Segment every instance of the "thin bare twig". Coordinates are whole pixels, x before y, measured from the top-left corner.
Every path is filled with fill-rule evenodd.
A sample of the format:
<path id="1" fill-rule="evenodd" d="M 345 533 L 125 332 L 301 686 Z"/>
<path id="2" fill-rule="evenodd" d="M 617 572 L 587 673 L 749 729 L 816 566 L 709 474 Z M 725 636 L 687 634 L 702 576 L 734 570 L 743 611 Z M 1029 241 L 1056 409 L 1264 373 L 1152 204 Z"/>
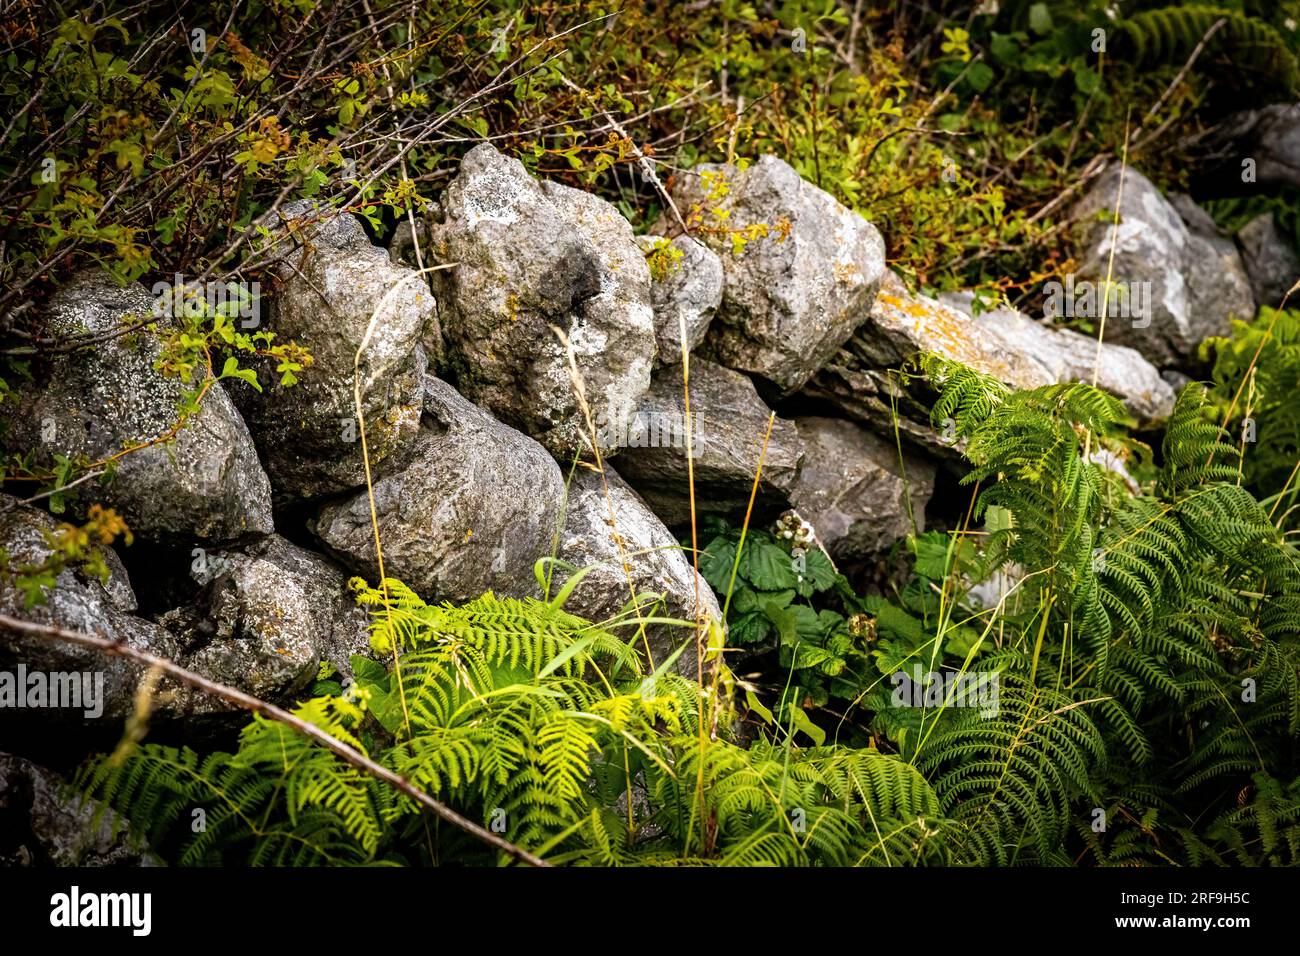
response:
<path id="1" fill-rule="evenodd" d="M 0 629 L 32 636 L 54 639 L 130 659 L 159 670 L 182 683 L 248 711 L 283 724 L 332 752 L 357 769 L 389 785 L 427 810 L 514 859 L 539 867 L 550 867 L 547 862 L 460 815 L 404 778 L 330 735 L 320 728 L 276 706 L 230 686 L 218 683 L 191 671 L 167 659 L 118 641 L 60 627 L 31 622 L 0 614 Z"/>

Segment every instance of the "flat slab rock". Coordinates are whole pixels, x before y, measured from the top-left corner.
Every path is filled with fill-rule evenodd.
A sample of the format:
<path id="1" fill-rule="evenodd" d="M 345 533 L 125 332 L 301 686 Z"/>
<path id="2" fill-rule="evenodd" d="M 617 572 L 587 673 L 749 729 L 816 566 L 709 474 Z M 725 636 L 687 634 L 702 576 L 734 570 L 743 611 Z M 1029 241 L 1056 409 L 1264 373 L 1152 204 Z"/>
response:
<path id="1" fill-rule="evenodd" d="M 865 324 L 808 385 L 804 393 L 833 404 L 851 418 L 891 438 L 897 410 L 899 431 L 913 444 L 941 457 L 955 457 L 955 448 L 930 426 L 928 409 L 910 398 L 890 372 L 918 352 L 932 352 L 962 363 L 1020 389 L 1078 380 L 1090 381 L 1098 353 L 1095 340 L 1075 332 L 1041 324 L 1014 310 L 1003 309 L 972 315 L 968 296 L 945 296 L 938 300 L 910 293 L 900 279 L 889 273 Z M 1105 343 L 1101 347 L 1098 385 L 1119 397 L 1141 424 L 1163 419 L 1172 409 L 1174 391 L 1151 364 L 1132 348 Z"/>
<path id="2" fill-rule="evenodd" d="M 564 498 L 564 481 L 556 461 L 537 442 L 503 424 L 434 377 L 426 376 L 421 430 L 404 466 L 377 478 L 373 487 L 386 574 L 402 580 L 427 601 L 468 601 L 489 590 L 508 596 L 530 596 L 535 588 L 533 569 L 536 560 L 552 553 Z M 311 530 L 342 563 L 374 584 L 379 579 L 368 495 L 364 492 L 322 507 L 310 524 Z"/>

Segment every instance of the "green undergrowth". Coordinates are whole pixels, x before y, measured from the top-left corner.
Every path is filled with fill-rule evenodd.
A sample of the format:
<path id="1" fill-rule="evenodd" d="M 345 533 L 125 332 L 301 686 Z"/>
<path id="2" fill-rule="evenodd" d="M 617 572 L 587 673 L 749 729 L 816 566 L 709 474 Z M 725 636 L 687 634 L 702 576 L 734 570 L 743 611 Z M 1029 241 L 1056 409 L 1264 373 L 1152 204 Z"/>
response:
<path id="1" fill-rule="evenodd" d="M 395 580 L 378 590 L 356 581 L 359 600 L 372 611 L 374 659 L 355 658 L 353 685 L 324 683 L 296 712 L 514 844 L 560 864 L 885 865 L 1096 865 L 1293 864 L 1300 846 L 1295 743 L 1300 732 L 1300 556 L 1269 510 L 1240 481 L 1240 451 L 1219 426 L 1205 386 L 1183 389 L 1157 450 L 1150 453 L 1128 435 L 1124 410 L 1112 397 L 1081 383 L 1014 391 L 961 365 L 922 355 L 906 370 L 911 382 L 934 390 L 933 422 L 954 421 L 974 498 L 969 526 L 913 537 L 908 580 L 889 596 L 857 596 L 801 525 L 787 517 L 773 529 L 719 529 L 702 554 L 701 569 L 727 604 L 729 633 L 705 632 L 705 685 L 670 672 L 645 673 L 635 652 L 607 629 L 563 611 L 567 588 L 548 602 L 486 596 L 462 606 L 429 606 Z M 78 783 L 125 815 L 168 861 L 183 863 L 493 864 L 505 858 L 281 725 L 258 717 L 245 729 L 236 752 L 208 754 L 146 743 L 126 756 L 90 761 Z M 769 659 L 756 678 L 745 661 Z M 1127 457 L 1137 477 L 1116 474 Z"/>

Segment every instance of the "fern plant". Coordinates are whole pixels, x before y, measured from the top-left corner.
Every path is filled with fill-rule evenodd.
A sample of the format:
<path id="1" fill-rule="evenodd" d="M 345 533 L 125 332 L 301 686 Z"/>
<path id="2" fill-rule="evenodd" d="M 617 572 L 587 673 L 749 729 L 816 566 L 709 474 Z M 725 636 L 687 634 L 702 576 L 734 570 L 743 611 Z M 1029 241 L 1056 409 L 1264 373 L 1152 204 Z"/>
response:
<path id="1" fill-rule="evenodd" d="M 777 671 L 750 681 L 722 664 L 723 634 L 710 631 L 706 685 L 660 670 L 647 675 L 634 649 L 603 628 L 564 611 L 574 578 L 550 601 L 484 596 L 461 606 L 428 604 L 398 581 L 354 582 L 359 602 L 371 610 L 374 659 L 356 657 L 352 687 L 324 684 L 296 713 L 503 838 L 551 862 L 578 865 L 1130 865 L 1291 863 L 1300 840 L 1295 740 L 1300 736 L 1300 554 L 1243 481 L 1242 461 L 1201 384 L 1183 389 L 1155 451 L 1130 437 L 1124 408 L 1112 397 L 1083 383 L 1016 391 L 956 363 L 922 354 L 903 371 L 905 383 L 923 379 L 934 392 L 934 425 L 954 433 L 969 464 L 970 515 L 983 531 L 930 532 L 911 539 L 912 578 L 891 595 L 858 596 L 828 565 L 801 582 L 776 538 L 754 534 L 755 551 L 737 554 L 740 538 L 726 531 L 709 546 L 704 571 L 720 586 L 734 567 L 750 599 L 731 601 L 732 625 L 758 614 L 778 642 Z M 91 762 L 79 780 L 169 860 L 189 864 L 491 864 L 506 861 L 499 851 L 422 814 L 418 804 L 281 725 L 258 718 L 243 732 L 236 752 L 205 755 L 152 744 Z M 936 694 L 899 701 L 900 673 L 928 667 L 945 675 Z M 799 665 L 804 646 L 846 662 L 833 676 Z M 991 681 L 994 693 L 974 707 L 947 678 Z"/>
<path id="2" fill-rule="evenodd" d="M 301 704 L 295 712 L 515 844 L 558 862 L 574 864 L 911 864 L 944 858 L 943 821 L 937 797 L 920 773 L 897 757 L 872 750 L 800 749 L 774 740 L 743 747 L 725 735 L 699 735 L 701 687 L 670 672 L 645 675 L 633 650 L 608 633 L 552 603 L 485 596 L 460 607 L 427 605 L 397 580 L 375 589 L 355 581 L 360 602 L 374 611 L 372 645 L 378 657 L 397 653 L 391 669 L 364 657 L 353 658 L 356 682 L 347 694 L 318 696 Z M 105 757 L 87 765 L 78 782 L 88 793 L 131 814 L 136 834 L 180 864 L 262 864 L 491 863 L 493 853 L 445 827 L 433 827 L 412 802 L 277 723 L 257 717 L 243 733 L 236 753 L 199 754 L 148 743 L 120 758 Z"/>
<path id="3" fill-rule="evenodd" d="M 1026 693 L 1057 694 L 1054 712 L 1084 711 L 1106 745 L 1099 752 L 1088 728 L 1074 728 L 1088 755 L 1107 758 L 1087 773 L 1082 751 L 1053 765 L 1071 777 L 1052 780 L 1051 790 L 1099 801 L 1110 784 L 1141 782 L 1147 791 L 1122 819 L 1148 820 L 1141 832 L 1154 833 L 1149 817 L 1175 829 L 1222 811 L 1224 787 L 1240 790 L 1260 771 L 1292 775 L 1300 670 L 1300 557 L 1250 492 L 1239 485 L 1239 451 L 1213 419 L 1204 386 L 1190 385 L 1177 398 L 1151 479 L 1135 494 L 1091 450 L 1107 444 L 1122 456 L 1132 450 L 1117 430 L 1123 411 L 1113 399 L 1086 385 L 1063 385 L 1012 393 L 968 369 L 925 355 L 916 364 L 939 393 L 935 418 L 953 416 L 973 466 L 965 481 L 980 484 L 975 516 L 997 505 L 1011 517 L 1006 527 L 988 534 L 981 546 L 987 568 L 1018 568 L 1024 614 L 1000 619 L 1005 680 L 1027 679 Z M 1055 857 L 1066 822 L 1060 808 L 1003 800 L 994 834 L 979 841 L 980 858 L 1005 862 L 1005 848 L 1032 849 L 1043 863 Z M 954 728 L 937 735 L 922 760 L 998 766 L 1009 747 L 985 734 L 987 753 L 979 749 L 980 736 Z M 1008 763 L 1006 786 L 1030 793 L 1044 789 L 1033 763 Z M 1076 823 L 1090 811 L 1086 802 L 1074 811 Z M 1027 749 L 1036 757 L 1049 749 L 1041 742 Z"/>

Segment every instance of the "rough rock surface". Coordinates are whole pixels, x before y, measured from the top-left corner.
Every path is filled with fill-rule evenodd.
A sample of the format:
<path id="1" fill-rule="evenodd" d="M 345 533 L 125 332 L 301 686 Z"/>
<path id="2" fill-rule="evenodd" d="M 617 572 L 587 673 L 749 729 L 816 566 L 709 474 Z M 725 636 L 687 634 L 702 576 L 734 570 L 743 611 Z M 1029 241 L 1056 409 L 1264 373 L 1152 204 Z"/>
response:
<path id="1" fill-rule="evenodd" d="M 1272 213 L 1264 213 L 1253 219 L 1239 230 L 1237 239 L 1257 304 L 1278 308 L 1286 294 L 1300 278 L 1300 258 L 1289 240 L 1277 227 Z"/>
<path id="2" fill-rule="evenodd" d="M 320 496 L 354 489 L 365 482 L 354 391 L 358 349 L 365 343 L 360 363 L 361 402 L 372 469 L 382 468 L 411 448 L 418 432 L 421 385 L 429 360 L 428 351 L 438 349 L 439 334 L 434 300 L 424 280 L 416 271 L 391 263 L 385 250 L 370 243 L 357 220 L 345 215 L 297 229 L 292 235 L 304 245 L 275 268 L 283 283 L 274 297 L 268 325 L 281 340 L 294 340 L 308 348 L 314 360 L 295 386 L 280 389 L 273 367 L 261 369 L 262 393 L 249 396 L 242 404 L 279 502 Z M 290 226 L 302 219 L 310 222 L 313 208 L 302 203 L 283 210 Z"/>
<path id="3" fill-rule="evenodd" d="M 0 866 L 149 866 L 156 862 L 151 853 L 132 846 L 125 832 L 113 832 L 121 826 L 113 810 L 107 810 L 96 823 L 97 802 L 83 802 L 79 796 L 66 791 L 63 781 L 52 771 L 17 756 L 0 751 Z"/>
<path id="4" fill-rule="evenodd" d="M 672 194 L 679 209 L 706 242 L 712 243 L 721 256 L 725 276 L 723 300 L 705 342 L 707 356 L 727 366 L 765 377 L 787 394 L 799 388 L 829 359 L 865 318 L 884 271 L 884 243 L 874 226 L 801 177 L 793 168 L 773 155 L 766 155 L 743 171 L 726 164 L 703 164 L 679 177 Z M 767 230 L 767 235 L 747 241 L 739 255 L 732 250 L 732 237 L 748 229 Z"/>
<path id="5" fill-rule="evenodd" d="M 351 600 L 343 573 L 324 559 L 296 547 L 275 535 L 234 550 L 204 550 L 192 573 L 204 586 L 194 604 L 163 614 L 157 623 L 131 615 L 137 601 L 124 570 L 111 550 L 105 551 L 110 574 L 108 585 L 69 568 L 60 573 L 45 602 L 27 609 L 20 593 L 10 585 L 0 586 L 0 614 L 103 636 L 172 660 L 202 675 L 280 704 L 285 702 L 315 675 L 320 660 L 327 659 L 346 675 L 348 655 L 366 652 L 365 615 Z M 29 672 L 103 672 L 104 707 L 97 720 L 119 721 L 131 711 L 143 668 L 131 661 L 70 644 L 0 631 L 0 669 L 12 669 L 22 662 Z M 40 564 L 50 552 L 43 533 L 54 526 L 53 518 L 33 508 L 20 505 L 0 514 L 0 544 L 15 562 Z M 154 714 L 162 721 L 208 715 L 244 715 L 225 702 L 164 680 L 155 699 Z M 60 719 L 80 721 L 85 709 L 58 712 Z M 14 501 L 0 495 L 0 510 Z"/>
<path id="6" fill-rule="evenodd" d="M 1046 369 L 1049 383 L 1091 381 L 1095 364 L 1098 370 L 1097 385 L 1123 400 L 1128 409 L 1139 421 L 1148 422 L 1166 417 L 1172 409 L 1174 395 L 1166 386 L 1155 367 L 1133 348 L 1104 341 L 1099 357 L 1095 338 L 1067 329 L 1043 325 L 1010 308 L 998 308 L 972 318 L 979 327 L 992 335 L 1000 347 L 1009 353 L 1022 356 Z M 970 298 L 966 296 L 942 296 L 941 300 L 969 314 Z"/>
<path id="7" fill-rule="evenodd" d="M 380 477 L 373 486 L 386 574 L 399 578 L 428 601 L 473 599 L 487 590 L 515 596 L 533 592 L 533 564 L 551 553 L 564 497 L 564 482 L 557 464 L 538 443 L 500 423 L 440 380 L 426 375 L 423 416 L 417 442 L 404 467 Z M 364 490 L 350 499 L 324 506 L 311 523 L 312 531 L 348 566 L 374 583 L 378 577 L 368 497 Z"/>
<path id="8" fill-rule="evenodd" d="M 701 242 L 686 236 L 676 236 L 669 244 L 682 255 L 667 263 L 664 275 L 652 278 L 652 297 L 658 365 L 681 364 L 682 328 L 685 328 L 686 348 L 689 353 L 701 342 L 722 299 L 723 289 L 723 266 L 719 256 Z M 659 243 L 665 241 L 661 237 L 641 236 L 636 238 L 642 250 L 648 253 Z"/>
<path id="9" fill-rule="evenodd" d="M 969 312 L 969 296 L 944 296 L 942 301 L 911 294 L 895 275 L 888 273 L 876 298 L 867 321 L 805 389 L 808 395 L 830 402 L 851 418 L 891 438 L 894 426 L 892 408 L 897 409 L 901 434 L 929 452 L 950 459 L 956 451 L 929 423 L 929 411 L 901 390 L 895 376 L 888 374 L 919 351 L 933 352 L 962 363 L 1017 388 L 1032 388 L 1065 381 L 1090 380 L 1097 353 L 1095 340 L 1072 331 L 1050 327 L 1006 308 L 974 315 Z M 1133 349 L 1108 343 L 1102 346 L 1098 385 L 1116 394 L 1139 421 L 1148 422 L 1169 415 L 1175 394 L 1155 368 Z"/>
<path id="10" fill-rule="evenodd" d="M 270 487 L 245 424 L 221 384 L 214 382 L 199 411 L 171 442 L 130 452 L 118 460 L 116 478 L 105 488 L 89 482 L 69 493 L 76 501 L 97 501 L 118 510 L 137 536 L 147 540 L 224 541 L 272 530 Z M 162 347 L 155 336 L 124 336 L 32 366 L 33 381 L 12 380 L 17 404 L 7 411 L 0 439 L 8 451 L 39 449 L 43 460 L 57 454 L 96 461 L 119 452 L 129 443 L 147 442 L 166 435 L 176 424 L 181 396 L 193 387 L 153 369 Z M 155 299 L 139 283 L 120 288 L 101 270 L 81 272 L 52 296 L 45 317 L 47 333 L 56 336 L 110 331 L 127 320 L 145 319 L 154 312 Z M 171 320 L 163 315 L 156 320 L 165 327 Z"/>
<path id="11" fill-rule="evenodd" d="M 221 682 L 236 685 L 256 696 L 277 701 L 305 688 L 317 672 L 320 661 L 327 660 L 344 676 L 351 675 L 349 656 L 368 651 L 367 614 L 352 600 L 344 573 L 326 559 L 300 548 L 276 535 L 239 550 L 207 552 L 196 558 L 190 572 L 202 588 L 195 603 L 165 614 L 160 621 L 182 642 L 187 666 Z"/>
<path id="12" fill-rule="evenodd" d="M 1300 103 L 1290 102 L 1270 104 L 1259 109 L 1240 112 L 1226 118 L 1209 139 L 1206 151 L 1210 160 L 1219 160 L 1221 165 L 1209 172 L 1220 186 L 1225 175 L 1234 178 L 1244 177 L 1243 161 L 1254 160 L 1254 186 L 1274 189 L 1280 187 L 1300 188 Z"/>
<path id="13" fill-rule="evenodd" d="M 180 644 L 165 629 L 128 613 L 136 607 L 135 595 L 119 560 L 109 552 L 105 552 L 110 573 L 109 584 L 70 568 L 60 572 L 42 603 L 27 608 L 22 592 L 8 582 L 0 582 L 0 613 L 27 621 L 96 634 L 140 649 L 170 657 L 179 656 Z M 0 630 L 0 670 L 13 672 L 20 663 L 30 672 L 99 672 L 103 674 L 103 714 L 88 719 L 119 720 L 130 711 L 135 690 L 143 670 L 132 662 L 67 643 Z M 52 552 L 44 534 L 57 526 L 50 516 L 0 493 L 0 544 L 14 566 L 41 565 Z M 40 712 L 58 722 L 81 722 L 87 709 L 48 709 Z M 0 718 L 25 714 L 0 710 Z"/>
<path id="14" fill-rule="evenodd" d="M 1234 243 L 1205 225 L 1208 217 L 1193 216 L 1190 227 L 1178 210 L 1145 176 L 1130 167 L 1123 173 L 1123 191 L 1118 229 L 1112 220 L 1121 177 L 1121 165 L 1112 163 L 1073 209 L 1080 260 L 1078 279 L 1103 283 L 1109 273 L 1112 282 L 1131 289 L 1130 283 L 1150 283 L 1149 315 L 1108 318 L 1106 340 L 1132 346 L 1160 368 L 1192 363 L 1199 343 L 1208 336 L 1226 334 L 1230 318 L 1248 320 L 1254 316 L 1255 306 L 1249 282 Z"/>
<path id="15" fill-rule="evenodd" d="M 613 617 L 632 600 L 632 587 L 641 598 L 642 615 L 695 620 L 697 593 L 701 619 L 722 620 L 717 599 L 705 581 L 695 573 L 688 556 L 671 533 L 638 496 L 612 469 L 606 466 L 604 481 L 599 473 L 581 468 L 570 485 L 564 530 L 560 538 L 559 557 L 579 568 L 596 567 L 577 584 L 564 609 L 600 623 Z M 655 668 L 685 644 L 686 648 L 677 659 L 675 669 L 685 676 L 695 676 L 698 670 L 692 628 L 655 623 L 646 627 L 645 636 Z M 614 630 L 622 639 L 631 640 L 636 633 L 636 615 L 629 616 L 629 623 Z M 662 604 L 643 600 L 651 593 L 662 596 Z M 643 651 L 643 644 L 637 639 L 634 646 Z"/>
<path id="16" fill-rule="evenodd" d="M 751 490 L 770 413 L 747 376 L 703 359 L 690 359 L 692 442 L 697 514 L 743 512 Z M 656 514 L 670 526 L 689 522 L 688 467 L 684 401 L 680 367 L 667 367 L 657 372 L 649 392 L 632 418 L 628 446 L 618 460 L 622 476 L 644 497 Z M 798 475 L 803 449 L 794 423 L 779 418 L 775 421 L 765 457 L 758 502 L 761 508 L 785 508 Z"/>
<path id="17" fill-rule="evenodd" d="M 933 466 L 907 453 L 901 461 L 895 445 L 849 421 L 820 417 L 802 417 L 794 420 L 805 449 L 803 466 L 790 500 L 801 517 L 813 524 L 817 537 L 833 558 L 865 558 L 877 553 L 914 531 L 924 531 L 924 509 L 933 491 L 935 472 Z"/>
<path id="18" fill-rule="evenodd" d="M 563 460 L 588 444 L 590 437 L 574 386 L 566 350 L 553 328 L 566 335 L 592 415 L 615 415 L 636 406 L 648 386 L 654 354 L 654 320 L 649 269 L 629 225 L 613 206 L 594 196 L 558 184 L 536 182 L 519 163 L 483 143 L 469 152 L 443 195 L 428 230 L 430 260 L 457 265 L 433 274 L 448 351 L 448 360 L 461 393 L 508 424 L 532 436 Z"/>

